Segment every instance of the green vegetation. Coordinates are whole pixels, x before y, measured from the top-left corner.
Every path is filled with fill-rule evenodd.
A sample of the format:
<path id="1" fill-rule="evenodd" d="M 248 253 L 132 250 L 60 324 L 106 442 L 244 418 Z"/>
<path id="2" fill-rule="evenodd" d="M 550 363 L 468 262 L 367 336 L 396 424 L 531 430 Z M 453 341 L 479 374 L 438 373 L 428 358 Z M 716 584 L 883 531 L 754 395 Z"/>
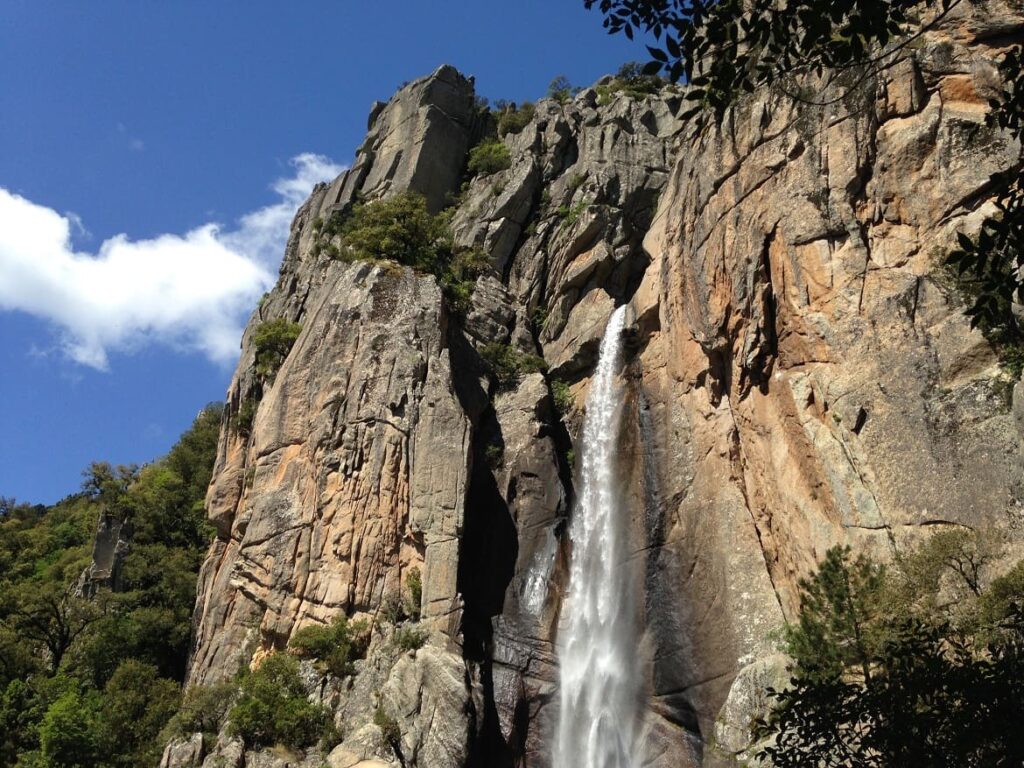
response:
<path id="1" fill-rule="evenodd" d="M 598 94 L 598 104 L 603 106 L 612 102 L 617 95 L 621 94 L 631 99 L 638 100 L 648 95 L 657 93 L 665 86 L 666 82 L 656 75 L 645 75 L 641 64 L 637 62 L 629 62 L 622 65 L 614 78 L 609 83 L 596 86 L 596 90 Z"/>
<path id="2" fill-rule="evenodd" d="M 791 688 L 772 692 L 774 711 L 756 725 L 758 736 L 768 740 L 760 753 L 780 768 L 814 765 L 892 766 L 897 765 L 1019 765 L 1024 757 L 1024 746 L 1013 728 L 1022 715 L 1024 646 L 1024 561 L 995 579 L 987 572 L 1001 550 L 996 539 L 960 528 L 940 532 L 887 570 L 863 557 L 853 558 L 848 549 L 830 549 L 814 576 L 802 581 L 799 619 L 785 630 L 786 648 L 795 660 Z"/>
<path id="3" fill-rule="evenodd" d="M 382 708 L 378 707 L 374 713 L 373 722 L 381 730 L 384 741 L 397 753 L 400 748 L 401 732 L 397 721 Z"/>
<path id="4" fill-rule="evenodd" d="M 969 308 L 965 312 L 971 319 L 972 327 L 978 328 L 995 350 L 1004 369 L 1012 380 L 1017 381 L 1024 372 L 1024 330 L 1012 310 L 1013 296 L 985 297 L 986 286 L 971 270 L 971 259 L 980 257 L 977 251 L 982 245 L 980 238 L 977 242 L 966 240 L 971 244 L 972 254 L 968 255 L 964 250 L 955 251 L 947 257 L 942 269 L 935 272 L 941 284 L 956 292 Z M 983 244 L 989 248 L 990 239 Z M 995 290 L 991 285 L 987 288 L 990 292 Z M 961 246 L 965 238 L 960 234 Z"/>
<path id="5" fill-rule="evenodd" d="M 408 614 L 414 621 L 418 621 L 421 615 L 422 593 L 422 578 L 420 570 L 416 567 L 411 567 L 407 573 L 405 586 L 408 600 L 407 605 L 407 610 Z"/>
<path id="6" fill-rule="evenodd" d="M 211 740 L 220 731 L 238 694 L 238 684 L 233 681 L 205 685 L 194 685 L 185 692 L 178 710 L 170 720 L 159 741 L 166 741 L 173 737 L 183 737 L 199 732 Z"/>
<path id="7" fill-rule="evenodd" d="M 221 418 L 220 405 L 206 408 L 165 457 L 143 468 L 94 463 L 86 471 L 82 491 L 50 507 L 0 501 L 0 765 L 45 768 L 153 766 L 158 761 L 159 733 L 178 708 L 188 649 L 197 572 L 213 532 L 206 522 L 203 501 L 213 466 Z M 74 588 L 90 560 L 94 533 L 101 513 L 129 524 L 133 530 L 131 547 L 115 580 L 116 591 L 100 586 L 92 599 L 80 596 Z"/>
<path id="8" fill-rule="evenodd" d="M 479 353 L 488 371 L 494 379 L 500 389 L 507 389 L 516 385 L 522 377 L 531 373 L 542 372 L 546 370 L 546 364 L 541 357 L 522 352 L 508 344 L 495 343 L 486 344 Z"/>
<path id="9" fill-rule="evenodd" d="M 250 748 L 280 745 L 290 748 L 302 748 L 317 742 L 326 727 L 327 717 L 324 709 L 310 702 L 299 673 L 299 661 L 289 653 L 276 653 L 266 657 L 257 669 L 242 675 L 239 698 L 228 714 L 231 727 Z"/>
<path id="10" fill-rule="evenodd" d="M 507 105 L 499 111 L 497 127 L 498 136 L 503 137 L 510 134 L 519 134 L 533 120 L 536 114 L 536 109 L 534 103 L 526 101 L 517 107 L 513 105 Z"/>
<path id="11" fill-rule="evenodd" d="M 426 643 L 429 637 L 428 632 L 422 628 L 406 626 L 396 629 L 393 637 L 393 641 L 396 647 L 404 652 L 417 650 L 423 647 Z"/>
<path id="12" fill-rule="evenodd" d="M 499 443 L 490 443 L 485 448 L 484 452 L 486 462 L 491 469 L 498 469 L 503 465 L 504 459 L 504 446 Z"/>
<path id="13" fill-rule="evenodd" d="M 560 379 L 552 379 L 550 383 L 552 397 L 555 408 L 559 416 L 563 418 L 573 411 L 575 405 L 575 401 L 568 383 Z"/>
<path id="14" fill-rule="evenodd" d="M 239 434 L 248 437 L 251 433 L 253 423 L 258 405 L 258 400 L 252 397 L 246 397 L 241 402 L 237 411 L 231 418 L 231 425 Z"/>
<path id="15" fill-rule="evenodd" d="M 567 205 L 563 205 L 558 208 L 555 214 L 562 219 L 562 227 L 567 228 L 575 224 L 579 219 L 581 215 L 589 209 L 590 203 L 586 200 L 581 200 L 571 206 Z"/>
<path id="16" fill-rule="evenodd" d="M 281 318 L 264 322 L 257 326 L 254 332 L 253 338 L 255 349 L 255 370 L 257 375 L 264 379 L 272 379 L 286 358 L 303 328 L 300 324 L 290 322 Z"/>
<path id="17" fill-rule="evenodd" d="M 400 591 L 388 594 L 382 602 L 380 610 L 382 619 L 390 624 L 395 625 L 410 619 L 418 621 L 421 613 L 422 595 L 422 576 L 419 568 L 413 566 L 407 572 L 404 583 Z"/>
<path id="18" fill-rule="evenodd" d="M 316 659 L 332 674 L 338 677 L 348 676 L 354 673 L 354 661 L 365 657 L 369 641 L 369 629 L 365 621 L 349 622 L 345 616 L 337 616 L 329 626 L 315 625 L 305 627 L 296 632 L 289 643 L 289 647 L 300 657 Z"/>
<path id="19" fill-rule="evenodd" d="M 565 76 L 558 76 L 552 80 L 548 87 L 547 96 L 561 104 L 565 104 L 575 96 L 581 89 L 571 84 Z"/>
<path id="20" fill-rule="evenodd" d="M 511 155 L 507 146 L 501 140 L 484 140 L 470 151 L 467 169 L 471 176 L 485 176 L 493 174 L 511 167 Z"/>
<path id="21" fill-rule="evenodd" d="M 347 217 L 334 216 L 324 229 L 325 236 L 339 238 L 340 248 L 334 246 L 333 256 L 343 260 L 390 261 L 435 275 L 453 312 L 460 314 L 468 310 L 470 297 L 477 278 L 490 267 L 490 258 L 479 249 L 456 248 L 450 225 L 450 211 L 433 216 L 428 212 L 425 199 L 420 195 L 408 192 L 384 199 L 356 204 Z"/>

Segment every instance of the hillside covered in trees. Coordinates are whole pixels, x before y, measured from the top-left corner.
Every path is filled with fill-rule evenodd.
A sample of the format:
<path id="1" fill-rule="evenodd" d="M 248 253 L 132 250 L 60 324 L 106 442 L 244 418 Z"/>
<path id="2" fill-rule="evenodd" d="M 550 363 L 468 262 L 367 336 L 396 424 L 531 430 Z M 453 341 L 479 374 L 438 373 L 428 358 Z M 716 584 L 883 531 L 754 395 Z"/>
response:
<path id="1" fill-rule="evenodd" d="M 83 491 L 48 507 L 3 500 L 0 517 L 0 765 L 55 768 L 156 765 L 163 747 L 158 735 L 178 709 L 189 648 L 198 570 L 213 532 L 206 520 L 203 502 L 211 476 L 221 420 L 221 407 L 208 405 L 165 457 L 143 467 L 92 464 L 84 473 Z M 88 578 L 98 526 L 114 524 L 130 532 L 131 544 L 108 581 L 93 586 Z"/>

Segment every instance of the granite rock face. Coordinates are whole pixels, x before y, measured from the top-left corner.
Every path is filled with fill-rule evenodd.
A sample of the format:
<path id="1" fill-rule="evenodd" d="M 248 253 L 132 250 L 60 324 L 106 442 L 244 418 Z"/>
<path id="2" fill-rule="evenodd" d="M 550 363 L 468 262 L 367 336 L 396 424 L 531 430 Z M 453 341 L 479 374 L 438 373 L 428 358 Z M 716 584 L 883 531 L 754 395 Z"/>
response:
<path id="1" fill-rule="evenodd" d="M 1024 20 L 1001 3 L 966 4 L 881 71 L 851 81 L 809 83 L 825 105 L 798 105 L 781 93 L 754 93 L 717 125 L 702 129 L 680 119 L 684 92 L 674 86 L 638 100 L 615 92 L 608 80 L 563 105 L 544 99 L 526 128 L 504 137 L 512 167 L 462 184 L 468 149 L 488 130 L 469 81 L 447 66 L 409 85 L 371 115 L 369 135 L 352 169 L 315 192 L 296 215 L 279 282 L 250 321 L 232 388 L 207 509 L 218 533 L 200 577 L 190 684 L 212 683 L 285 646 L 297 629 L 343 614 L 368 618 L 376 637 L 355 675 L 342 681 L 310 675 L 310 696 L 331 708 L 344 741 L 321 759 L 334 767 L 390 765 L 399 759 L 372 721 L 378 708 L 396 719 L 405 766 L 548 766 L 557 705 L 557 627 L 567 571 L 566 526 L 573 498 L 573 448 L 601 335 L 614 306 L 630 305 L 621 463 L 645 620 L 647 766 L 730 765 L 749 758 L 749 722 L 764 704 L 758 686 L 785 677 L 770 636 L 796 610 L 796 582 L 837 542 L 884 559 L 943 525 L 996 526 L 1019 545 L 1022 520 L 1021 436 L 1011 403 L 1014 384 L 981 334 L 969 329 L 961 298 L 939 265 L 959 231 L 974 231 L 988 211 L 989 174 L 1020 163 L 1020 148 L 983 124 L 1000 47 L 1019 37 Z M 423 193 L 434 211 L 455 200 L 452 225 L 458 241 L 487 251 L 494 271 L 479 279 L 465 316 L 451 313 L 434 278 L 396 265 L 336 262 L 319 246 L 322 221 L 357 200 L 410 189 Z M 276 317 L 302 323 L 298 342 L 272 380 L 256 376 L 252 338 L 257 324 Z M 388 607 L 407 596 L 414 568 L 422 574 L 421 625 L 430 640 L 415 652 L 395 653 Z M 485 348 L 496 342 L 544 359 L 548 368 L 501 389 L 487 376 Z M 165 764 L 186 766 L 190 741 L 169 745 Z"/>

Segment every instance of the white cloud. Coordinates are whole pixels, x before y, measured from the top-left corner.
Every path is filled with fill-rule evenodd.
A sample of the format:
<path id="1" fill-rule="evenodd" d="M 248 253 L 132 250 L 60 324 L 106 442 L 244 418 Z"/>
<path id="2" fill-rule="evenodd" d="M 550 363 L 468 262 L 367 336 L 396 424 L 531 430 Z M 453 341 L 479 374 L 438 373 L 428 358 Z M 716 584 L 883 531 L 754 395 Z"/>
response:
<path id="1" fill-rule="evenodd" d="M 272 185 L 280 201 L 243 216 L 232 230 L 211 222 L 184 234 L 166 234 L 136 242 L 121 234 L 104 241 L 95 254 L 75 252 L 71 244 L 71 227 L 82 227 L 76 216 L 62 214 L 0 188 L 0 310 L 25 312 L 55 324 L 64 353 L 79 363 L 103 370 L 108 368 L 108 352 L 130 351 L 155 342 L 201 352 L 214 361 L 230 362 L 237 353 L 242 324 L 261 294 L 273 285 L 293 214 L 316 182 L 333 178 L 343 169 L 321 155 L 303 154 L 291 160 L 295 174 Z"/>

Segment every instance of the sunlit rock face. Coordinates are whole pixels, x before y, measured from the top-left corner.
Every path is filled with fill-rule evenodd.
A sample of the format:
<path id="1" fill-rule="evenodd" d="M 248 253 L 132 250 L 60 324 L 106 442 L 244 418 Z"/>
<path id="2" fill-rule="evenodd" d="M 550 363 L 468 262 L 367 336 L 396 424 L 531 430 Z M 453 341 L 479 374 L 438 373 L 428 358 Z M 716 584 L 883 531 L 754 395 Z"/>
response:
<path id="1" fill-rule="evenodd" d="M 749 721 L 764 703 L 757 686 L 782 675 L 771 634 L 796 609 L 796 585 L 831 545 L 845 543 L 883 559 L 939 525 L 994 525 L 1019 536 L 1021 461 L 1011 382 L 980 333 L 969 330 L 961 300 L 938 266 L 960 230 L 973 231 L 988 212 L 988 176 L 1019 161 L 1020 148 L 984 125 L 999 47 L 1023 26 L 1007 5 L 960 4 L 940 28 L 903 52 L 900 62 L 844 95 L 843 84 L 807 84 L 826 106 L 796 105 L 782 94 L 757 93 L 703 131 L 679 117 L 686 107 L 681 88 L 637 99 L 588 88 L 564 106 L 544 99 L 523 131 L 505 136 L 512 167 L 461 186 L 468 150 L 488 128 L 469 80 L 447 67 L 408 85 L 371 115 L 370 132 L 351 171 L 314 191 L 295 219 L 279 282 L 252 317 L 233 384 L 207 509 L 218 533 L 200 577 L 190 683 L 209 683 L 286 646 L 295 630 L 343 614 L 374 620 L 374 641 L 356 676 L 344 684 L 310 674 L 310 689 L 333 709 L 343 740 L 335 753 L 309 756 L 310 765 L 389 765 L 397 760 L 371 720 L 381 704 L 397 719 L 409 766 L 551 766 L 558 716 L 557 630 L 569 576 L 569 530 L 584 409 L 602 338 L 614 308 L 625 305 L 621 424 L 616 462 L 635 593 L 641 682 L 639 762 L 649 766 L 730 765 L 747 757 Z M 452 227 L 459 242 L 487 250 L 495 269 L 477 282 L 469 312 L 452 314 L 435 279 L 394 265 L 338 262 L 317 245 L 323 220 L 357 200 L 410 189 L 424 193 L 434 211 L 455 200 Z M 405 592 L 413 568 L 422 573 L 422 624 L 431 639 L 419 650 L 396 654 L 381 608 Z M 280 317 L 303 324 L 299 339 L 272 381 L 256 380 L 252 336 L 259 322 Z M 544 358 L 549 368 L 500 391 L 488 380 L 480 352 L 495 342 Z M 215 745 L 177 744 L 174 765 L 258 763 L 226 735 Z M 259 396 L 249 430 L 237 429 L 238 411 Z"/>

